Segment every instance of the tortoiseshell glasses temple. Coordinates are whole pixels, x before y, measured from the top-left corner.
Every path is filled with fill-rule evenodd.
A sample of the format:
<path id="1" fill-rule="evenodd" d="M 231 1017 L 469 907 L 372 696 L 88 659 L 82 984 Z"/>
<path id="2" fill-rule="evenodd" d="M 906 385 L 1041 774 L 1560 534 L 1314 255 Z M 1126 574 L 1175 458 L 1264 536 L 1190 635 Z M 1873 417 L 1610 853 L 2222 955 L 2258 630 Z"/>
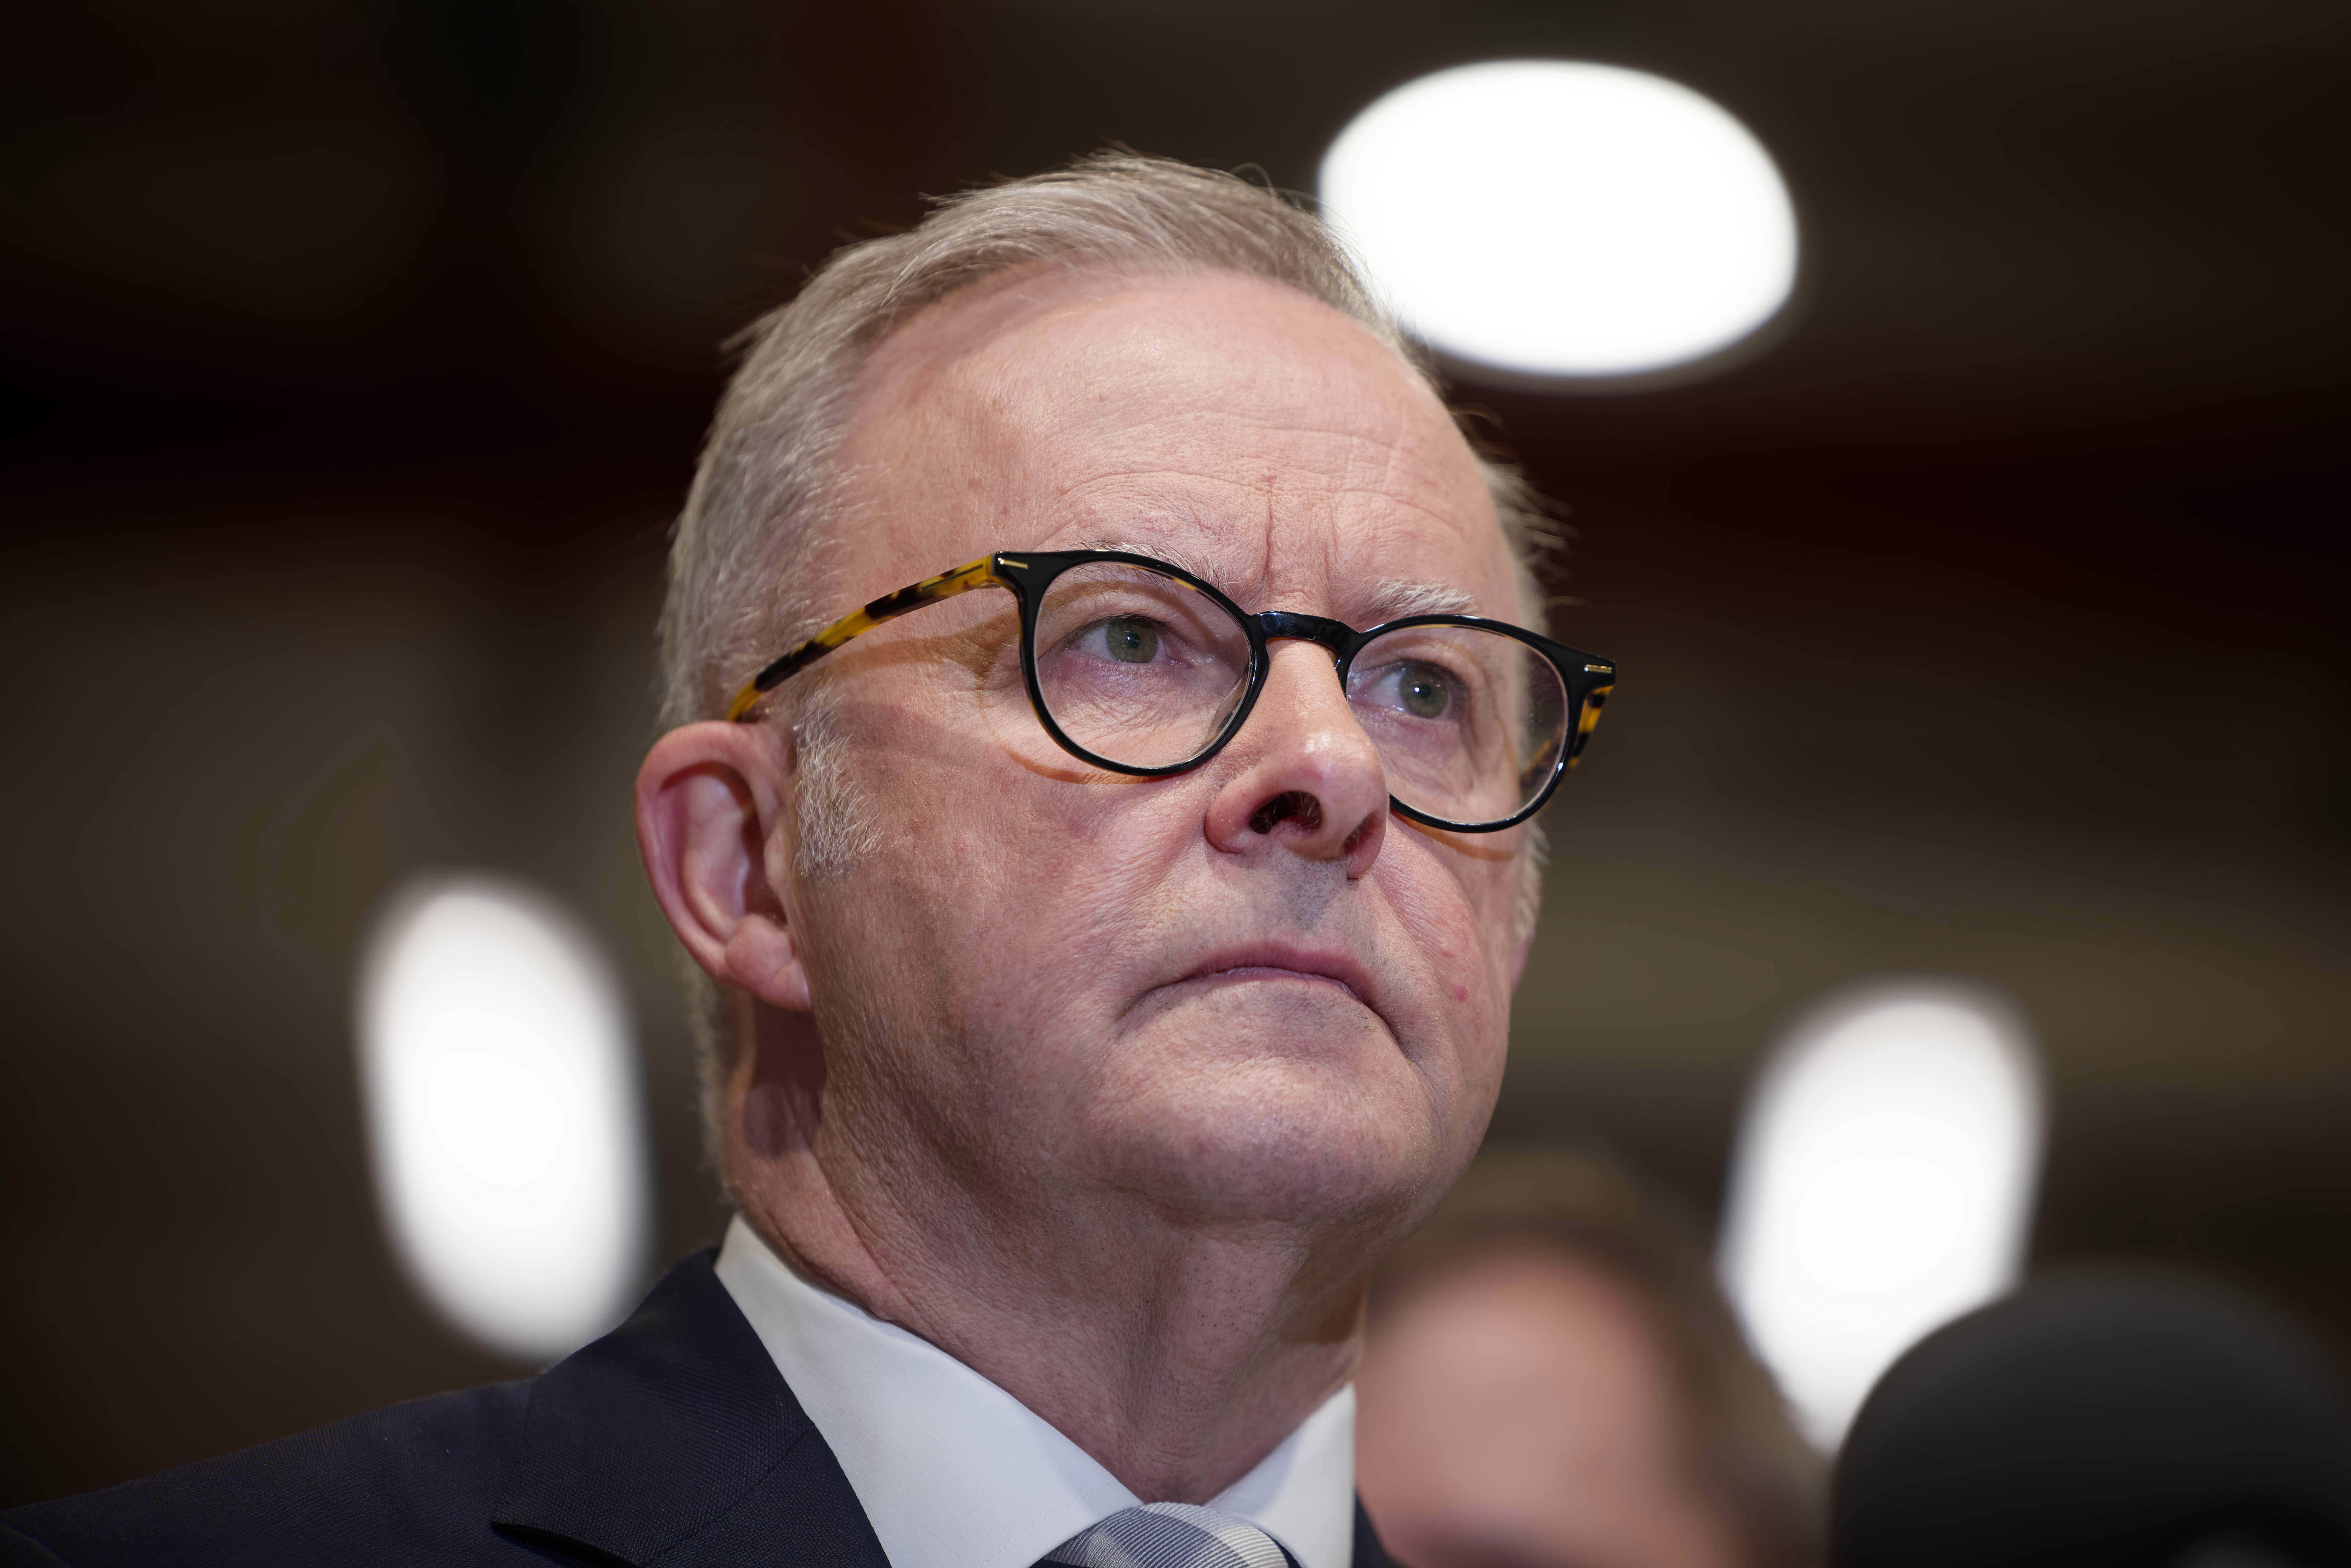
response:
<path id="1" fill-rule="evenodd" d="M 761 670 L 731 698 L 726 716 L 727 722 L 743 722 L 758 701 L 794 674 L 865 632 L 904 613 L 977 588 L 1015 586 L 996 574 L 993 556 L 968 562 L 882 597 L 840 619 Z"/>

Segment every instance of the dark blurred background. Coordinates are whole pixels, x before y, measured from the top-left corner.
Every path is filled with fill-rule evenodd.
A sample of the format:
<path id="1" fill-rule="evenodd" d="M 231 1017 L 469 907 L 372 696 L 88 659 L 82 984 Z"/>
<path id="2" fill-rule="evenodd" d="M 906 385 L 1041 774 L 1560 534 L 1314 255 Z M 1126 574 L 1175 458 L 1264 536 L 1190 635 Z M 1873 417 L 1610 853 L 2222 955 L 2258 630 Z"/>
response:
<path id="1" fill-rule="evenodd" d="M 184 0 L 16 7 L 5 42 L 6 419 L 0 647 L 6 897 L 0 908 L 0 1503 L 99 1485 L 410 1396 L 511 1373 L 439 1327 L 396 1275 L 370 1194 L 350 1034 L 354 949 L 380 900 L 417 869 L 484 865 L 538 879 L 594 920 L 632 979 L 654 1114 L 664 1258 L 716 1238 L 722 1216 L 699 1162 L 670 944 L 635 866 L 627 786 L 653 726 L 650 663 L 664 537 L 724 371 L 718 342 L 842 241 L 914 221 L 921 197 L 1120 141 L 1308 188 L 1328 140 L 1379 91 L 1440 66 L 1513 55 L 1587 57 L 1667 74 L 1729 107 L 1775 152 L 1806 225 L 1802 314 L 1775 350 L 1709 382 L 1633 396 L 1566 396 L 1468 386 L 1578 530 L 1554 630 L 1627 671 L 1591 759 L 1550 813 L 1557 856 L 1497 1131 L 1516 1139 L 1596 1134 L 1711 1212 L 1747 1073 L 1780 1019 L 1829 985 L 1886 970 L 1975 976 L 2017 998 L 2046 1051 L 2054 1108 L 2034 1260 L 2161 1257 L 2234 1277 L 2351 1342 L 2351 554 L 2342 545 L 2351 323 L 2351 27 L 2340 5 L 2219 0 L 1654 0 L 1642 4 L 998 0 L 974 5 Z"/>

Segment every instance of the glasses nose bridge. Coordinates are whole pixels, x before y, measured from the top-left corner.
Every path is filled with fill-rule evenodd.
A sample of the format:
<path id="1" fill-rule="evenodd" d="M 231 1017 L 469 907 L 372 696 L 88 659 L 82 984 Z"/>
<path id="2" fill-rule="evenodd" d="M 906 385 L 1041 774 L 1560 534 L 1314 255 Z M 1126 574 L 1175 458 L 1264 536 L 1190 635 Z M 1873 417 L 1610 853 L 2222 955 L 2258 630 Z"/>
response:
<path id="1" fill-rule="evenodd" d="M 1349 643 L 1354 635 L 1353 630 L 1342 622 L 1312 615 L 1269 611 L 1257 616 L 1256 621 L 1267 643 L 1280 640 L 1299 640 L 1311 642 L 1322 648 L 1332 656 L 1334 663 L 1344 656 Z"/>
<path id="2" fill-rule="evenodd" d="M 1272 643 L 1291 640 L 1310 642 L 1331 655 L 1342 698 L 1346 698 L 1346 678 L 1341 667 L 1357 633 L 1344 622 L 1323 617 L 1292 612 L 1269 612 L 1256 615 L 1255 622 L 1268 647 L 1267 663 L 1270 670 Z"/>

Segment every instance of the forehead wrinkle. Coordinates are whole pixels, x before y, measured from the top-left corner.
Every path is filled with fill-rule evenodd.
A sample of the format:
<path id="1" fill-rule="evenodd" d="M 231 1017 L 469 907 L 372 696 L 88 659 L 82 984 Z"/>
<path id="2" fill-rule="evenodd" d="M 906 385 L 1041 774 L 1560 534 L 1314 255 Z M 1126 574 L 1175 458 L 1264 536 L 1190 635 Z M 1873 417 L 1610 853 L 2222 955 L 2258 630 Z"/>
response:
<path id="1" fill-rule="evenodd" d="M 1384 494 L 1404 493 L 1415 487 L 1408 474 L 1415 459 L 1434 455 L 1422 451 L 1425 444 L 1412 427 L 1413 422 L 1399 410 L 1392 413 L 1390 428 L 1377 436 L 1366 433 L 1356 440 L 1347 455 L 1353 488 L 1366 488 Z M 1366 446 L 1374 450 L 1371 465 L 1377 472 L 1366 482 L 1353 479 L 1353 471 L 1364 456 Z"/>
<path id="2" fill-rule="evenodd" d="M 1377 504 L 1378 512 L 1346 523 L 1327 515 L 1320 519 L 1332 527 L 1285 528 L 1278 507 L 1266 503 L 1265 487 L 1225 476 L 1160 469 L 1102 474 L 1064 494 L 1064 499 L 1093 500 L 1092 527 L 1077 538 L 1049 547 L 1113 550 L 1158 559 L 1214 585 L 1239 603 L 1249 605 L 1282 573 L 1278 563 L 1286 556 L 1293 569 L 1308 554 L 1332 597 L 1367 625 L 1418 614 L 1478 613 L 1483 596 L 1474 589 L 1427 579 L 1389 576 L 1362 589 L 1351 587 L 1341 567 L 1351 546 L 1377 549 L 1404 517 L 1420 517 L 1457 533 L 1466 520 L 1474 534 L 1477 521 L 1382 490 L 1364 490 L 1352 484 L 1313 497 L 1318 512 L 1343 497 L 1359 497 Z M 1232 507 L 1204 507 L 1184 480 L 1196 480 L 1236 494 Z M 1105 506 L 1085 493 L 1104 486 L 1120 489 L 1123 481 L 1147 492 L 1142 498 L 1113 494 Z M 1200 535 L 1190 549 L 1169 536 Z M 1149 481 L 1173 476 L 1164 491 Z M 1258 541 L 1246 536 L 1262 528 Z"/>
<path id="3" fill-rule="evenodd" d="M 1172 381 L 1154 379 L 1165 349 L 1184 350 L 1198 323 L 1132 320 L 1131 279 L 1108 289 L 1060 277 L 1024 298 L 967 297 L 907 330 L 861 388 L 863 417 L 853 422 L 858 455 L 894 469 L 897 452 L 872 450 L 873 439 L 933 456 L 969 448 L 968 473 L 940 473 L 931 483 L 977 506 L 922 508 L 967 518 L 1006 543 L 1071 541 L 1134 543 L 1258 609 L 1303 594 L 1297 607 L 1351 611 L 1384 601 L 1406 607 L 1458 602 L 1458 593 L 1379 595 L 1376 585 L 1468 548 L 1468 580 L 1490 591 L 1485 535 L 1503 552 L 1487 489 L 1458 430 L 1426 387 L 1384 354 L 1375 367 L 1346 343 L 1304 342 L 1297 352 L 1254 353 L 1255 342 L 1204 360 L 1174 354 Z M 1093 325 L 1109 318 L 1112 334 L 1097 341 Z"/>
<path id="4" fill-rule="evenodd" d="M 1155 499 L 1134 510 L 1180 517 L 1201 528 L 1240 519 L 1240 509 L 1206 511 L 1182 494 L 1193 483 L 1239 493 L 1251 507 L 1250 521 L 1277 528 L 1282 520 L 1275 509 L 1288 474 L 1269 475 L 1260 479 L 1162 465 L 1099 471 L 1060 490 L 1057 499 L 1086 507 L 1092 491 L 1128 484 L 1155 491 L 1164 481 L 1165 499 Z M 1313 491 L 1311 498 L 1322 505 L 1353 498 L 1374 502 L 1384 510 L 1414 516 L 1450 529 L 1477 533 L 1478 517 L 1464 517 L 1458 508 L 1389 487 L 1366 486 L 1343 480 Z M 1481 489 L 1476 499 L 1482 504 L 1487 500 Z"/>
<path id="5" fill-rule="evenodd" d="M 1447 489 L 1447 465 L 1426 440 L 1400 417 L 1390 429 L 1380 431 L 1313 425 L 1225 411 L 1196 411 L 1181 420 L 1194 434 L 1224 426 L 1210 438 L 1222 451 L 1246 453 L 1245 461 L 1260 466 L 1260 486 L 1269 491 L 1315 492 L 1333 496 L 1371 495 L 1426 509 L 1426 504 L 1413 498 L 1428 491 Z M 1245 435 L 1269 437 L 1261 442 L 1232 439 Z"/>
<path id="6" fill-rule="evenodd" d="M 1323 475 L 1343 488 L 1368 467 L 1378 474 L 1382 488 L 1409 489 L 1446 482 L 1450 469 L 1473 467 L 1468 447 L 1439 407 L 1426 411 L 1400 404 L 1361 379 L 1350 378 L 1348 389 L 1370 394 L 1374 407 L 1348 410 L 1339 394 L 1292 397 L 1270 409 L 1249 409 L 1233 401 L 1264 392 L 1263 386 L 1191 388 L 1202 400 L 1145 413 L 1073 394 L 1066 386 L 1033 389 L 1022 398 L 1043 397 L 1054 436 L 1087 448 L 1106 437 L 1116 448 L 1152 450 L 1169 439 L 1263 461 L 1279 458 L 1284 473 Z M 1378 457 L 1367 465 L 1358 447 L 1379 447 Z"/>

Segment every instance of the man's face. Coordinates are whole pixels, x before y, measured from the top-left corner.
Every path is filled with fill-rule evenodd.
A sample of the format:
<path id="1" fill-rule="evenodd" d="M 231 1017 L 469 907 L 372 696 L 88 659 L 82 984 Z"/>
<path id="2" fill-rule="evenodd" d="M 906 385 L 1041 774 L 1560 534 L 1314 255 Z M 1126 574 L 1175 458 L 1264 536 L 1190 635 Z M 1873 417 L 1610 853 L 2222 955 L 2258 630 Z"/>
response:
<path id="1" fill-rule="evenodd" d="M 871 842 L 845 863 L 805 873 L 790 811 L 768 840 L 765 862 L 803 957 L 827 1049 L 827 1136 L 847 1140 L 865 1169 L 919 1167 L 994 1203 L 1123 1191 L 1189 1223 L 1395 1223 L 1442 1192 L 1481 1137 L 1502 1069 L 1510 994 L 1521 955 L 1512 920 L 1522 831 L 1447 837 L 1389 817 L 1378 756 L 1351 715 L 1328 653 L 1307 643 L 1276 643 L 1265 691 L 1241 733 L 1204 767 L 1156 780 L 1100 773 L 1053 747 L 1019 695 L 1018 618 L 1009 594 L 983 591 L 932 607 L 860 639 L 810 671 L 778 715 L 811 700 L 824 710 L 826 779 L 799 781 L 799 806 L 862 819 Z M 1217 584 L 1246 610 L 1305 612 L 1366 627 L 1445 591 L 1479 614 L 1520 620 L 1511 565 L 1479 469 L 1439 402 L 1392 353 L 1337 312 L 1274 284 L 1228 275 L 1154 280 L 1067 273 L 1002 282 L 922 315 L 886 341 L 860 382 L 844 453 L 849 512 L 836 549 L 842 608 L 989 551 L 1113 546 L 1176 559 Z M 798 766 L 778 724 L 778 766 Z"/>

